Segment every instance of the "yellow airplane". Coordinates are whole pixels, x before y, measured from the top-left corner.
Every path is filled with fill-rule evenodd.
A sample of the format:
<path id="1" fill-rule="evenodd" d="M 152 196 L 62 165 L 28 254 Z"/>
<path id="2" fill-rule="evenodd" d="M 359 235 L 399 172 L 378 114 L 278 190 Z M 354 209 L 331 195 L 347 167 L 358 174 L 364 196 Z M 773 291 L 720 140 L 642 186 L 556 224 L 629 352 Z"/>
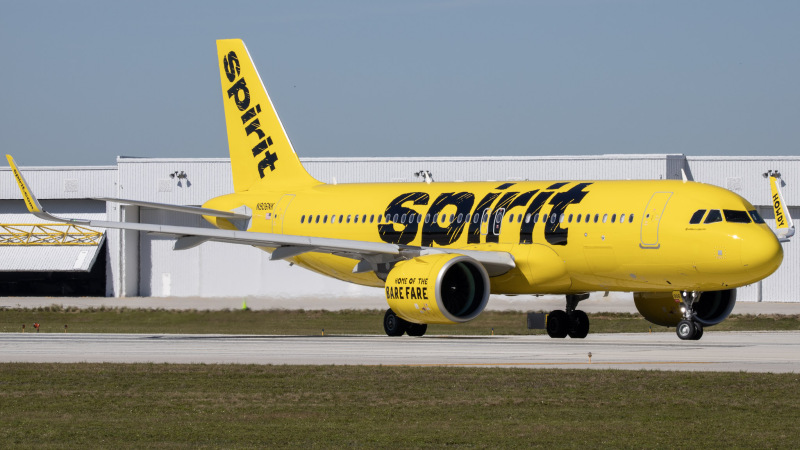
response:
<path id="1" fill-rule="evenodd" d="M 103 200 L 201 215 L 217 229 L 60 218 L 43 211 L 11 157 L 7 156 L 29 211 L 42 219 L 114 229 L 128 229 L 176 236 L 174 250 L 188 249 L 209 241 L 251 245 L 309 270 L 352 283 L 383 288 L 389 307 L 384 318 L 384 329 L 389 336 L 423 336 L 429 323 L 461 323 L 476 318 L 486 307 L 490 294 L 565 294 L 567 308 L 549 313 L 545 327 L 552 338 L 584 338 L 589 330 L 588 317 L 576 307 L 593 291 L 632 292 L 636 306 L 646 319 L 658 325 L 675 326 L 680 339 L 700 339 L 704 328 L 725 320 L 735 304 L 736 288 L 759 281 L 777 270 L 784 256 L 779 240 L 748 201 L 734 193 L 715 186 L 681 180 L 487 182 L 325 184 L 311 177 L 302 165 L 293 148 L 242 40 L 219 40 L 217 47 L 235 193 L 211 199 L 201 207 L 168 205 L 124 199 Z M 781 239 L 788 239 L 795 230 L 779 192 L 776 175 L 769 176 L 773 192 Z"/>

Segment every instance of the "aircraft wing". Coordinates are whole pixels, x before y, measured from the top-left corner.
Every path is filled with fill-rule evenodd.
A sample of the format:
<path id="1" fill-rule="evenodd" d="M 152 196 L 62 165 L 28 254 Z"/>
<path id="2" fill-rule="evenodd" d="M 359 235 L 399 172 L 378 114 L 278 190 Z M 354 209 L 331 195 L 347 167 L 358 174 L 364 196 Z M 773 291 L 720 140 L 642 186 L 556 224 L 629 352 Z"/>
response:
<path id="1" fill-rule="evenodd" d="M 101 197 L 96 197 L 92 200 L 97 200 L 124 204 L 128 205 L 148 207 L 153 208 L 181 212 L 191 214 L 218 217 L 229 219 L 248 220 L 253 216 L 248 213 L 241 213 L 191 206 L 175 205 L 135 200 Z"/>
<path id="2" fill-rule="evenodd" d="M 88 219 L 74 219 L 57 217 L 45 211 L 29 188 L 24 178 L 10 155 L 6 155 L 28 210 L 37 217 L 44 220 L 104 228 L 134 230 L 152 233 L 176 236 L 174 250 L 185 250 L 210 241 L 247 245 L 274 249 L 271 254 L 271 260 L 290 258 L 307 252 L 329 253 L 354 259 L 358 261 L 353 270 L 354 273 L 374 271 L 378 272 L 381 265 L 430 254 L 441 253 L 460 254 L 473 258 L 484 266 L 490 276 L 497 276 L 507 272 L 516 266 L 513 256 L 509 252 L 467 250 L 413 246 L 308 236 L 301 236 L 222 229 L 94 220 Z M 137 205 L 158 207 L 177 211 L 216 216 L 233 213 L 206 209 L 128 200 L 103 198 L 103 200 Z"/>

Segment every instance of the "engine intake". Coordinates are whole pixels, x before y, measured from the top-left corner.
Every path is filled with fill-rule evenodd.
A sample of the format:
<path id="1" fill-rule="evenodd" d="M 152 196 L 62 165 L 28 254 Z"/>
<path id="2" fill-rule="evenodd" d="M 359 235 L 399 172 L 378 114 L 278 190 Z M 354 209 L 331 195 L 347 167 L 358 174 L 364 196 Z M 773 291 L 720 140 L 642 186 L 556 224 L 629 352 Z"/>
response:
<path id="1" fill-rule="evenodd" d="M 473 259 L 463 255 L 453 254 L 432 254 L 397 263 L 388 275 L 385 288 L 387 302 L 392 310 L 403 319 L 413 323 L 428 324 L 439 323 L 444 324 L 461 323 L 474 319 L 484 310 L 488 301 L 490 290 L 489 276 L 483 266 Z"/>
<path id="2" fill-rule="evenodd" d="M 644 318 L 654 324 L 671 327 L 676 325 L 684 318 L 680 309 L 682 305 L 674 300 L 671 293 L 636 292 L 633 297 L 637 309 Z M 704 326 L 716 325 L 726 319 L 733 310 L 736 299 L 736 289 L 703 292 L 698 300 L 693 304 L 694 320 Z"/>

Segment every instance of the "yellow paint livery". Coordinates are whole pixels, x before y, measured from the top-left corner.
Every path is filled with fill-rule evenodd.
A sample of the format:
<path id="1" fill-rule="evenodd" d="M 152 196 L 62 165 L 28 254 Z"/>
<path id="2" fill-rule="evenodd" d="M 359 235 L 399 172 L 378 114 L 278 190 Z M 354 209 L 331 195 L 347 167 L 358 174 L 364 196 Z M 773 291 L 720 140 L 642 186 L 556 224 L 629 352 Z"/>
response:
<path id="1" fill-rule="evenodd" d="M 546 325 L 549 336 L 583 338 L 589 331 L 588 317 L 576 307 L 592 291 L 630 291 L 639 310 L 650 322 L 675 327 L 681 339 L 700 339 L 704 328 L 723 321 L 734 307 L 736 288 L 761 280 L 779 268 L 783 255 L 778 239 L 747 200 L 723 188 L 688 181 L 581 181 L 324 184 L 311 177 L 300 163 L 244 44 L 239 40 L 221 40 L 216 43 L 235 192 L 209 200 L 201 208 L 147 203 L 151 207 L 201 215 L 218 229 L 61 219 L 43 212 L 9 157 L 28 208 L 41 217 L 105 227 L 134 229 L 176 235 L 176 251 L 212 241 L 249 245 L 271 252 L 271 259 L 283 259 L 315 272 L 353 283 L 382 288 L 390 307 L 383 321 L 387 335 L 424 335 L 428 323 L 461 323 L 479 316 L 491 294 L 565 294 L 567 308 L 549 313 Z M 777 216 L 785 213 L 777 184 L 771 180 Z M 105 199 L 122 203 L 145 204 L 138 200 Z"/>

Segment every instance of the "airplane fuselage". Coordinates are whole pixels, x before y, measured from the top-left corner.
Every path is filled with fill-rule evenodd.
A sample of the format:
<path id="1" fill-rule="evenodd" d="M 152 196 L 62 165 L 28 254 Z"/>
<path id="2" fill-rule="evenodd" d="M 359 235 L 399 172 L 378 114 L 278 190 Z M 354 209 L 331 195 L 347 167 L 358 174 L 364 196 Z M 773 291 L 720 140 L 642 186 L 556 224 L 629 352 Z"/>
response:
<path id="1" fill-rule="evenodd" d="M 755 208 L 743 198 L 725 189 L 699 183 L 665 180 L 657 181 L 591 181 L 499 182 L 322 184 L 297 190 L 251 192 L 226 195 L 210 200 L 203 207 L 226 210 L 247 206 L 253 213 L 250 231 L 302 236 L 315 236 L 406 245 L 510 252 L 517 266 L 503 275 L 491 277 L 492 294 L 532 294 L 613 291 L 667 292 L 677 290 L 707 291 L 734 288 L 758 281 L 776 270 L 782 260 L 782 250 L 773 232 L 754 214 Z M 334 255 L 310 252 L 289 259 L 297 265 L 349 282 L 380 287 L 385 283 L 374 273 L 353 273 L 354 260 Z M 699 210 L 718 211 L 722 219 L 689 223 Z M 213 225 L 233 230 L 233 225 L 224 219 L 206 217 Z"/>

